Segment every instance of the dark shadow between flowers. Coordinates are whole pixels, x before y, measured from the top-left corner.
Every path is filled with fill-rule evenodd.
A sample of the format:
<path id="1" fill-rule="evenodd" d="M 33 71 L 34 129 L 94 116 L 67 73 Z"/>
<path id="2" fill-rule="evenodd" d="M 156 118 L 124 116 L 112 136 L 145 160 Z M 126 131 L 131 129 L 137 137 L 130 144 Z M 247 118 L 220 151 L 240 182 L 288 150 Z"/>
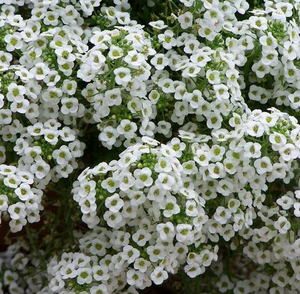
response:
<path id="1" fill-rule="evenodd" d="M 151 287 L 147 288 L 146 289 L 139 292 L 141 294 L 175 294 L 175 292 L 172 292 L 163 285 L 162 286 L 152 285 Z"/>

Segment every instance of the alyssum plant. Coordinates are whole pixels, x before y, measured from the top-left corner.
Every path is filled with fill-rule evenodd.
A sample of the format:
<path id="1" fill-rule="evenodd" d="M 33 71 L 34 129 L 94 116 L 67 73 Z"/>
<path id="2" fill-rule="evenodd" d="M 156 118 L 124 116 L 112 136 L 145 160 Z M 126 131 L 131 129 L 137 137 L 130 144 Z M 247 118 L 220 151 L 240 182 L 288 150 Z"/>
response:
<path id="1" fill-rule="evenodd" d="M 6 237 L 7 251 L 0 253 L 0 293 L 19 294 L 89 294 L 133 294 L 154 284 L 160 285 L 169 278 L 174 284 L 173 293 L 282 294 L 298 294 L 300 286 L 300 123 L 300 0 L 247 1 L 243 0 L 168 0 L 164 1 L 90 0 L 2 0 L 0 6 L 0 222 L 10 230 Z"/>

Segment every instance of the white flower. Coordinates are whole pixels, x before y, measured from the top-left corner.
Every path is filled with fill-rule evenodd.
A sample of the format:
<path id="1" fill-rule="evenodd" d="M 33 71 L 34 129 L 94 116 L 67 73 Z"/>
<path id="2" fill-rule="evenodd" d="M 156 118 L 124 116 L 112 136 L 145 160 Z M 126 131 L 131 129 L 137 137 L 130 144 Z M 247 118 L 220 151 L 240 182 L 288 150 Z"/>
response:
<path id="1" fill-rule="evenodd" d="M 8 197 L 6 195 L 2 194 L 1 196 L 0 194 L 0 212 L 2 211 L 6 211 L 8 207 Z"/>
<path id="2" fill-rule="evenodd" d="M 266 51 L 268 52 L 263 51 L 262 55 L 262 59 L 261 60 L 263 64 L 269 66 L 269 65 L 274 66 L 276 66 L 278 63 L 278 55 L 277 51 L 273 50 L 275 51 Z M 269 93 L 269 92 L 265 92 L 268 93 L 267 96 Z"/>
<path id="3" fill-rule="evenodd" d="M 182 29 L 186 29 L 192 26 L 193 20 L 193 14 L 190 12 L 188 11 L 182 14 L 178 17 L 178 21 Z"/>
<path id="4" fill-rule="evenodd" d="M 197 51 L 197 49 L 199 49 L 200 42 L 199 41 L 194 39 L 190 39 L 185 42 L 185 45 L 183 49 L 185 53 L 190 54 L 191 54 Z M 199 70 L 200 72 L 200 69 Z"/>
<path id="5" fill-rule="evenodd" d="M 139 272 L 143 272 L 143 273 L 147 271 L 147 270 L 151 265 L 151 263 L 147 260 L 146 260 L 143 258 L 137 258 L 134 263 L 134 267 L 135 269 L 141 271 Z"/>
<path id="6" fill-rule="evenodd" d="M 210 152 L 205 150 L 199 149 L 196 151 L 196 155 L 194 156 L 194 160 L 201 166 L 208 166 L 209 164 L 209 162 L 211 158 Z"/>
<path id="7" fill-rule="evenodd" d="M 259 41 L 263 47 L 263 50 L 275 50 L 278 45 L 277 40 L 272 36 L 272 32 L 271 34 L 270 32 L 266 34 L 268 35 L 261 36 L 259 39 Z"/>
<path id="8" fill-rule="evenodd" d="M 83 72 L 89 72 L 90 70 L 91 79 L 94 75 L 94 71 L 99 70 L 97 71 L 102 71 L 102 69 L 105 64 L 106 59 L 102 52 L 98 50 L 92 50 L 90 54 L 88 60 L 90 64 L 90 66 L 84 67 L 81 68 Z"/>
<path id="9" fill-rule="evenodd" d="M 261 137 L 264 133 L 265 129 L 262 123 L 254 121 L 249 121 L 247 124 L 247 132 L 250 136 L 257 137 Z"/>
<path id="10" fill-rule="evenodd" d="M 163 196 L 166 194 L 166 190 L 158 186 L 154 185 L 150 187 L 147 197 L 149 200 L 154 201 L 160 203 L 161 203 L 165 200 Z"/>
<path id="11" fill-rule="evenodd" d="M 263 88 L 255 85 L 251 85 L 249 91 L 250 89 L 249 96 L 249 97 L 251 100 L 260 102 L 262 104 L 266 104 L 271 97 L 270 93 Z M 260 68 L 263 69 L 264 69 L 264 67 Z M 265 62 L 264 65 L 266 65 Z M 259 65 L 258 63 L 257 66 Z"/>
<path id="12" fill-rule="evenodd" d="M 17 102 L 21 102 L 24 100 L 24 96 L 26 92 L 26 88 L 24 86 L 20 86 L 14 83 L 11 83 L 8 87 L 7 99 L 12 102 L 16 101 Z"/>
<path id="13" fill-rule="evenodd" d="M 147 249 L 147 253 L 151 262 L 156 262 L 165 258 L 166 257 L 166 253 L 165 249 L 162 244 L 161 244 L 158 243 L 153 246 L 148 246 Z"/>
<path id="14" fill-rule="evenodd" d="M 34 76 L 36 80 L 43 80 L 50 72 L 50 70 L 48 66 L 44 63 L 37 63 L 30 71 L 30 73 Z"/>
<path id="15" fill-rule="evenodd" d="M 166 30 L 163 34 L 159 34 L 158 36 L 158 40 L 162 43 L 163 47 L 168 50 L 175 46 L 176 44 L 176 38 L 175 40 L 173 31 L 169 30 Z"/>
<path id="16" fill-rule="evenodd" d="M 75 265 L 73 264 L 68 264 L 66 265 L 60 269 L 60 273 L 63 279 L 74 278 L 77 276 L 77 271 L 75 269 Z"/>
<path id="17" fill-rule="evenodd" d="M 291 17 L 293 13 L 293 5 L 290 3 L 276 3 L 277 12 L 273 12 L 272 16 L 284 21 L 286 20 L 286 17 Z"/>
<path id="18" fill-rule="evenodd" d="M 198 215 L 193 219 L 193 223 L 195 227 L 201 229 L 204 224 L 208 221 L 208 217 L 205 213 L 204 209 L 201 207 L 199 208 L 198 209 Z"/>
<path id="19" fill-rule="evenodd" d="M 10 166 L 5 164 L 1 164 L 0 167 L 0 174 L 3 175 L 7 175 L 14 174 L 17 170 L 18 169 L 14 166 Z"/>
<path id="20" fill-rule="evenodd" d="M 122 101 L 121 90 L 118 88 L 114 88 L 116 89 L 109 90 L 105 92 L 105 102 L 108 106 L 119 105 L 120 105 Z"/>
<path id="21" fill-rule="evenodd" d="M 159 145 L 159 141 L 158 141 L 153 138 L 147 136 L 143 136 L 142 138 L 142 142 L 150 146 L 157 146 Z"/>
<path id="22" fill-rule="evenodd" d="M 277 221 L 274 222 L 274 227 L 277 229 L 280 234 L 286 234 L 291 227 L 291 225 L 289 221 L 288 221 L 286 217 L 280 216 Z"/>
<path id="23" fill-rule="evenodd" d="M 199 21 L 200 27 L 198 31 L 199 36 L 203 37 L 201 38 L 205 38 L 209 41 L 213 41 L 217 34 L 212 28 L 209 21 L 204 20 L 200 20 L 202 21 Z"/>
<path id="24" fill-rule="evenodd" d="M 271 134 L 270 133 L 269 140 L 272 145 L 272 149 L 275 151 L 277 151 L 281 148 L 285 146 L 287 141 L 286 137 L 282 134 L 275 132 Z"/>
<path id="25" fill-rule="evenodd" d="M 213 87 L 216 94 L 217 99 L 224 100 L 222 99 L 226 100 L 228 99 L 230 95 L 229 96 L 228 87 L 226 85 L 220 84 L 218 85 L 214 85 Z"/>
<path id="26" fill-rule="evenodd" d="M 107 288 L 104 284 L 102 284 L 100 285 L 94 286 L 90 288 L 90 293 L 93 294 L 109 294 L 109 292 Z"/>
<path id="27" fill-rule="evenodd" d="M 195 0 L 180 0 L 180 2 L 184 4 L 186 7 L 190 7 L 194 4 Z"/>
<path id="28" fill-rule="evenodd" d="M 265 77 L 269 72 L 270 74 L 270 68 L 269 66 L 264 64 L 261 59 L 260 61 L 257 61 L 259 62 L 253 64 L 252 68 L 251 68 L 254 73 L 255 71 L 256 76 L 261 79 Z"/>
<path id="29" fill-rule="evenodd" d="M 299 155 L 299 151 L 293 144 L 289 143 L 279 149 L 279 152 L 284 161 L 290 161 L 297 158 Z"/>
<path id="30" fill-rule="evenodd" d="M 220 180 L 216 190 L 218 190 L 216 191 L 224 196 L 229 196 L 234 190 L 234 186 L 233 182 L 229 179 L 225 179 L 227 178 Z"/>
<path id="31" fill-rule="evenodd" d="M 176 227 L 176 232 L 177 230 L 176 236 L 176 240 L 180 242 L 187 243 L 189 243 L 193 241 L 193 239 L 192 226 L 188 224 L 178 224 Z"/>
<path id="32" fill-rule="evenodd" d="M 77 82 L 73 80 L 71 80 L 67 79 L 63 81 L 62 90 L 65 93 L 69 95 L 74 95 L 76 91 L 77 87 Z"/>
<path id="33" fill-rule="evenodd" d="M 272 172 L 273 168 L 271 161 L 269 157 L 263 156 L 265 157 L 259 158 L 261 159 L 256 159 L 254 163 L 254 167 L 255 167 L 258 174 L 260 175 L 264 174 L 268 172 Z"/>
<path id="34" fill-rule="evenodd" d="M 247 282 L 242 281 L 238 281 L 235 285 L 233 291 L 234 294 L 237 294 L 250 293 L 250 287 Z"/>
<path id="35" fill-rule="evenodd" d="M 60 108 L 61 112 L 66 115 L 69 114 L 74 114 L 78 112 L 78 99 L 74 98 L 64 97 L 61 100 L 62 107 Z"/>
<path id="36" fill-rule="evenodd" d="M 295 202 L 294 205 L 294 214 L 296 217 L 300 217 L 300 202 Z"/>
<path id="37" fill-rule="evenodd" d="M 132 236 L 133 241 L 139 246 L 145 246 L 145 245 L 152 237 L 152 235 L 144 229 L 138 229 Z"/>
<path id="38" fill-rule="evenodd" d="M 126 119 L 123 119 L 120 124 L 117 128 L 118 133 L 122 135 L 127 139 L 129 139 L 133 137 L 137 130 L 137 125 L 133 122 L 130 121 Z"/>
<path id="39" fill-rule="evenodd" d="M 185 274 L 186 273 L 190 278 L 194 278 L 198 276 L 204 272 L 204 267 L 199 265 L 199 264 L 195 262 L 196 263 L 188 264 L 184 267 Z"/>
<path id="40" fill-rule="evenodd" d="M 134 176 L 136 179 L 135 185 L 138 189 L 151 186 L 153 182 L 153 180 L 151 176 L 152 172 L 151 171 L 148 167 L 146 167 L 142 169 L 136 169 L 134 172 Z"/>
<path id="41" fill-rule="evenodd" d="M 119 212 L 122 207 L 123 207 L 124 203 L 124 201 L 120 198 L 119 194 L 116 193 L 111 196 L 105 199 L 105 205 L 111 212 L 115 213 Z"/>
<path id="42" fill-rule="evenodd" d="M 241 203 L 240 202 L 238 199 L 233 198 L 229 200 L 228 203 L 228 208 L 230 209 L 231 213 L 236 213 L 238 209 L 239 208 Z"/>
<path id="43" fill-rule="evenodd" d="M 174 225 L 170 222 L 168 222 L 164 224 L 158 224 L 156 227 L 156 229 L 160 236 L 161 240 L 165 241 L 168 240 L 172 240 L 175 236 L 175 230 Z"/>
<path id="44" fill-rule="evenodd" d="M 183 172 L 187 175 L 196 174 L 198 171 L 198 169 L 194 161 L 190 160 L 190 161 L 185 162 L 182 164 L 183 170 Z"/>
<path id="45" fill-rule="evenodd" d="M 48 164 L 43 160 L 37 160 L 30 168 L 30 172 L 31 172 L 37 177 L 35 178 L 41 179 L 45 178 L 48 173 L 49 173 L 50 169 L 50 165 Z"/>
<path id="46" fill-rule="evenodd" d="M 163 54 L 157 54 L 150 60 L 152 61 L 150 61 L 153 66 L 158 70 L 162 70 L 163 69 L 167 66 L 168 66 L 169 62 L 169 59 Z"/>
<path id="47" fill-rule="evenodd" d="M 277 199 L 276 203 L 281 206 L 284 210 L 288 210 L 292 207 L 293 207 L 294 202 L 293 198 L 292 198 L 287 195 L 283 195 L 283 196 L 278 199 Z"/>
<path id="48" fill-rule="evenodd" d="M 162 172 L 160 173 L 159 173 L 157 181 L 155 183 L 159 186 L 166 190 L 171 190 L 172 188 L 175 184 L 175 178 L 166 173 Z"/>
<path id="49" fill-rule="evenodd" d="M 142 272 L 135 270 L 131 269 L 129 270 L 128 270 L 126 274 L 127 282 L 128 284 L 136 287 L 137 288 L 141 288 L 143 284 L 143 280 L 144 274 Z"/>
<path id="50" fill-rule="evenodd" d="M 5 176 L 3 183 L 4 181 L 5 186 L 9 187 L 10 188 L 17 188 L 19 185 L 21 181 L 20 180 L 17 176 L 13 174 L 9 174 L 6 178 Z"/>
<path id="51" fill-rule="evenodd" d="M 215 214 L 214 215 L 214 219 L 220 223 L 221 224 L 226 224 L 229 219 L 230 219 L 231 215 L 231 211 L 228 209 L 222 206 L 219 206 L 216 210 Z"/>
<path id="52" fill-rule="evenodd" d="M 222 116 L 216 113 L 211 113 L 208 118 L 206 123 L 208 128 L 218 130 L 221 128 L 222 124 Z"/>
<path id="53" fill-rule="evenodd" d="M 109 58 L 113 60 L 115 60 L 121 58 L 123 55 L 123 51 L 120 47 L 113 45 L 110 47 L 110 51 L 108 53 Z"/>
<path id="54" fill-rule="evenodd" d="M 259 30 L 264 31 L 266 30 L 268 26 L 267 23 L 267 18 L 258 16 L 252 16 L 249 18 L 249 22 L 250 26 L 254 28 Z"/>
<path id="55" fill-rule="evenodd" d="M 9 34 L 5 35 L 4 40 L 7 44 L 6 48 L 9 52 L 13 51 L 17 49 L 21 49 L 23 46 L 22 37 L 20 33 L 14 32 L 13 34 Z"/>
<path id="56" fill-rule="evenodd" d="M 135 50 L 130 50 L 125 57 L 124 60 L 130 67 L 137 68 L 142 64 L 144 60 L 144 56 L 140 53 L 139 53 Z"/>
<path id="57" fill-rule="evenodd" d="M 152 281 L 157 285 L 159 285 L 163 283 L 163 281 L 167 279 L 168 278 L 168 274 L 165 270 L 164 271 L 162 267 L 156 267 L 153 272 L 152 272 L 150 276 Z"/>
<path id="58" fill-rule="evenodd" d="M 60 66 L 64 66 L 64 64 L 68 64 L 74 62 L 76 58 L 74 54 L 71 53 L 73 48 L 67 46 L 63 48 L 59 48 L 55 49 L 55 53 L 57 54 L 57 62 Z"/>
<path id="59" fill-rule="evenodd" d="M 197 49 L 191 56 L 190 58 L 193 63 L 197 64 L 198 65 L 196 66 L 203 67 L 212 59 L 208 56 L 210 55 L 206 52 L 202 52 L 204 51 L 200 49 Z"/>
<path id="60" fill-rule="evenodd" d="M 168 159 L 164 157 L 160 157 L 154 168 L 157 173 L 163 172 L 167 173 L 171 172 L 172 168 L 171 164 L 169 160 L 166 160 Z"/>
<path id="61" fill-rule="evenodd" d="M 18 102 L 14 101 L 10 106 L 10 109 L 13 111 L 11 112 L 26 113 L 27 110 L 29 106 L 29 101 L 26 99 L 21 100 L 23 101 Z"/>
<path id="62" fill-rule="evenodd" d="M 215 258 L 215 254 L 216 254 L 218 250 L 218 246 L 217 245 L 214 249 L 214 251 L 211 251 L 207 249 L 202 250 L 199 255 L 198 260 L 198 262 L 206 267 L 210 266 L 210 265 Z"/>
<path id="63" fill-rule="evenodd" d="M 132 77 L 131 78 L 131 73 L 129 69 L 124 67 L 120 67 L 114 70 L 115 77 L 115 80 L 118 85 L 122 85 L 122 86 L 126 87 L 129 82 L 130 82 Z"/>
<path id="64" fill-rule="evenodd" d="M 9 109 L 0 109 L 0 124 L 7 124 L 11 123 L 12 119 L 12 111 Z"/>
<path id="65" fill-rule="evenodd" d="M 92 281 L 92 272 L 91 268 L 85 267 L 81 268 L 80 267 L 77 271 L 77 278 L 76 280 L 79 285 L 88 284 L 90 284 Z"/>
<path id="66" fill-rule="evenodd" d="M 294 43 L 290 41 L 285 41 L 283 45 L 284 49 L 283 50 L 283 55 L 289 60 L 293 60 L 297 58 L 298 54 L 297 49 L 297 45 Z"/>
<path id="67" fill-rule="evenodd" d="M 188 200 L 186 203 L 186 208 L 185 212 L 187 216 L 191 216 L 196 217 L 198 214 L 197 205 L 195 200 Z"/>
<path id="68" fill-rule="evenodd" d="M 110 126 L 108 126 L 100 133 L 98 138 L 99 138 L 100 141 L 104 142 L 110 146 L 114 145 L 119 135 L 116 129 Z"/>
<path id="69" fill-rule="evenodd" d="M 162 20 L 157 20 L 159 21 L 155 21 L 149 22 L 149 25 L 156 29 L 161 30 L 167 27 Z"/>
<path id="70" fill-rule="evenodd" d="M 109 278 L 108 271 L 108 267 L 105 265 L 96 265 L 92 267 L 93 278 L 97 281 L 107 281 Z"/>
<path id="71" fill-rule="evenodd" d="M 226 175 L 223 164 L 219 162 L 215 163 L 213 163 L 208 165 L 209 176 L 215 179 L 219 178 L 223 178 Z"/>
<path id="72" fill-rule="evenodd" d="M 175 151 L 175 155 L 176 157 L 180 157 L 182 153 L 182 152 L 185 148 L 186 144 L 182 142 L 177 138 L 172 138 L 172 139 L 168 144 L 168 146 L 172 148 Z"/>
<path id="73" fill-rule="evenodd" d="M 107 190 L 108 192 L 113 193 L 116 191 L 117 187 L 117 181 L 110 177 L 108 177 L 108 178 L 102 181 L 101 183 L 101 187 Z"/>
<path id="74" fill-rule="evenodd" d="M 244 146 L 244 151 L 245 149 L 244 156 L 251 158 L 259 158 L 261 155 L 261 145 L 258 143 L 254 142 L 247 142 Z"/>
<path id="75" fill-rule="evenodd" d="M 106 211 L 103 216 L 104 220 L 106 221 L 108 226 L 112 228 L 116 227 L 122 220 L 122 215 L 119 213 L 114 213 L 110 211 Z"/>
<path id="76" fill-rule="evenodd" d="M 180 212 L 180 208 L 178 204 L 177 203 L 176 198 L 174 196 L 170 196 L 164 201 L 166 202 L 162 205 L 161 205 L 164 210 L 163 213 L 164 216 L 169 218 L 170 217 L 173 215 L 178 214 Z"/>
<path id="77" fill-rule="evenodd" d="M 72 156 L 68 147 L 64 145 L 57 150 L 54 150 L 52 154 L 53 157 L 59 165 L 65 165 L 72 157 Z"/>
<path id="78" fill-rule="evenodd" d="M 30 187 L 27 183 L 23 183 L 15 190 L 15 194 L 23 201 L 26 201 L 32 198 L 34 195 L 30 188 Z"/>
<path id="79" fill-rule="evenodd" d="M 140 255 L 140 251 L 130 245 L 125 245 L 123 249 L 122 256 L 128 263 L 129 264 L 134 263 L 134 262 Z"/>
<path id="80" fill-rule="evenodd" d="M 11 219 L 15 220 L 24 219 L 26 215 L 25 206 L 25 204 L 21 202 L 16 202 L 18 203 L 13 204 L 8 207 L 8 211 L 10 215 Z"/>
<path id="81" fill-rule="evenodd" d="M 120 175 L 120 180 L 119 178 L 120 184 L 120 186 L 119 187 L 121 191 L 126 191 L 134 185 L 135 181 L 135 180 L 131 173 L 129 172 L 122 172 Z M 139 195 L 135 195 L 134 197 L 133 195 L 133 202 L 134 202 L 136 206 L 138 202 L 143 200 L 143 197 L 139 197 Z"/>
<path id="82" fill-rule="evenodd" d="M 207 70 L 206 75 L 207 80 L 208 78 L 209 83 L 214 85 L 216 84 L 220 84 L 221 81 L 220 76 L 220 72 L 216 70 L 209 70 L 211 69 Z"/>
<path id="83" fill-rule="evenodd" d="M 279 116 L 280 115 L 278 115 L 274 112 L 270 114 L 265 112 L 260 115 L 260 121 L 265 125 L 269 127 L 274 127 L 276 124 L 278 120 Z"/>
<path id="84" fill-rule="evenodd" d="M 128 153 L 123 154 L 120 159 L 119 162 L 120 167 L 125 168 L 129 167 L 132 163 L 136 161 L 137 157 L 132 154 L 133 153 L 128 152 Z"/>
<path id="85" fill-rule="evenodd" d="M 27 224 L 27 220 L 25 218 L 24 216 L 24 218 L 14 219 L 10 220 L 9 224 L 11 232 L 15 233 L 21 231 L 23 227 Z"/>
<path id="86" fill-rule="evenodd" d="M 293 93 L 294 94 L 290 94 L 289 93 L 288 98 L 290 102 L 290 105 L 292 109 L 298 109 L 300 106 L 300 91 L 298 90 Z"/>

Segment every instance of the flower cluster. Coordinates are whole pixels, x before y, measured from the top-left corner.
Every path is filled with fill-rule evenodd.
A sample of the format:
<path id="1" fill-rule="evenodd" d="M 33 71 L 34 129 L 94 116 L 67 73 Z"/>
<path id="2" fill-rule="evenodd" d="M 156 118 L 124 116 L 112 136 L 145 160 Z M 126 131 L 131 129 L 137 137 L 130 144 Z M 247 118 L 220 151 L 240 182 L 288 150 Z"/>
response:
<path id="1" fill-rule="evenodd" d="M 5 254 L 1 253 L 0 256 L 1 260 L 0 265 L 0 294 L 9 293 L 19 293 L 17 294 L 25 293 L 24 289 L 27 289 L 26 293 L 36 293 L 41 290 L 41 286 L 45 281 L 46 276 L 44 271 L 36 270 L 40 268 L 40 260 L 37 256 L 33 256 L 29 249 L 27 244 L 23 242 L 19 241 L 9 246 Z"/>
<path id="2" fill-rule="evenodd" d="M 137 136 L 137 123 L 140 124 L 139 133 L 144 134 L 147 125 L 153 116 L 151 101 L 147 98 L 146 83 L 150 76 L 151 67 L 147 61 L 148 56 L 155 54 L 156 52 L 151 46 L 151 40 L 148 34 L 143 31 L 142 27 L 133 27 L 126 26 L 110 31 L 93 30 L 90 41 L 94 46 L 81 58 L 82 64 L 77 74 L 83 81 L 88 82 L 86 86 L 82 91 L 82 95 L 91 105 L 90 113 L 91 118 L 91 122 L 97 122 L 100 133 L 98 137 L 102 145 L 110 149 L 114 146 L 120 146 L 125 139 L 128 142 Z M 97 84 L 94 79 L 97 78 Z"/>
<path id="3" fill-rule="evenodd" d="M 26 230 L 26 235 L 18 238 L 0 257 L 0 293 L 68 294 L 91 293 L 135 293 L 154 284 L 160 285 L 170 277 L 183 271 L 189 278 L 194 278 L 204 291 L 239 294 L 252 293 L 298 293 L 300 285 L 300 221 L 300 127 L 299 123 L 300 95 L 300 1 L 195 0 L 141 1 L 115 0 L 31 0 L 5 0 L 0 6 L 0 225 L 9 223 L 10 233 Z M 41 229 L 29 225 L 41 221 Z"/>
<path id="4" fill-rule="evenodd" d="M 21 134 L 17 140 L 14 150 L 19 157 L 18 166 L 25 170 L 29 170 L 33 174 L 36 184 L 41 187 L 46 187 L 51 180 L 56 181 L 61 178 L 67 178 L 74 170 L 78 168 L 78 163 L 76 159 L 82 156 L 85 146 L 85 144 L 79 141 L 77 131 L 67 126 L 62 127 L 61 123 L 53 119 L 51 119 L 43 123 L 38 122 L 23 129 Z"/>
<path id="5" fill-rule="evenodd" d="M 213 130 L 211 137 L 204 138 L 195 136 L 184 140 L 186 143 L 174 138 L 166 145 L 155 146 L 159 143 L 149 138 L 142 139 L 148 144 L 137 144 L 129 147 L 120 155 L 120 159 L 109 164 L 101 163 L 95 167 L 86 169 L 74 184 L 74 200 L 79 203 L 83 216 L 83 220 L 90 228 L 105 224 L 108 229 L 120 230 L 127 235 L 127 243 L 131 239 L 135 249 L 139 251 L 138 255 L 146 253 L 148 262 L 160 261 L 167 272 L 176 273 L 176 267 L 169 269 L 172 262 L 172 253 L 178 244 L 187 245 L 185 261 L 194 256 L 194 261 L 183 267 L 189 276 L 194 277 L 204 272 L 201 257 L 211 243 L 218 243 L 221 238 L 228 242 L 232 240 L 231 246 L 233 250 L 243 243 L 245 255 L 258 264 L 267 264 L 284 257 L 280 255 L 272 258 L 269 241 L 273 241 L 276 247 L 275 236 L 289 234 L 299 215 L 299 191 L 287 191 L 274 198 L 270 183 L 281 181 L 283 186 L 290 183 L 299 173 L 299 167 L 295 160 L 300 157 L 299 147 L 300 127 L 296 120 L 272 108 L 270 112 L 255 111 L 245 114 L 233 113 L 228 120 L 228 129 Z M 147 221 L 149 225 L 146 231 L 140 227 Z M 180 131 L 181 136 L 186 138 L 188 132 Z M 158 257 L 151 256 L 156 248 Z M 160 244 L 166 247 L 161 254 Z M 206 249 L 198 251 L 204 244 Z M 257 251 L 250 250 L 254 245 Z M 291 208 L 293 213 L 286 214 Z M 174 264 L 180 264 L 180 259 Z M 208 258 L 210 264 L 213 258 Z"/>
<path id="6" fill-rule="evenodd" d="M 42 190 L 33 186 L 34 178 L 33 174 L 17 168 L 14 166 L 10 166 L 2 164 L 0 170 L 0 194 L 0 216 L 6 219 L 10 219 L 9 224 L 12 232 L 20 231 L 27 222 L 31 223 L 38 222 L 40 219 L 39 211 L 43 209 L 41 202 L 41 198 L 43 194 Z"/>
<path id="7" fill-rule="evenodd" d="M 184 241 L 178 241 L 176 246 L 171 246 L 170 240 L 166 237 L 162 239 L 158 236 L 158 244 L 153 239 L 153 244 L 147 248 L 147 251 L 142 252 L 129 244 L 131 238 L 129 233 L 122 230 L 115 230 L 112 235 L 105 227 L 96 227 L 92 232 L 85 235 L 79 240 L 81 252 L 71 253 L 64 253 L 58 261 L 56 257 L 48 264 L 48 273 L 51 278 L 47 289 L 48 293 L 75 293 L 81 289 L 82 293 L 96 293 L 101 290 L 104 293 L 113 293 L 126 290 L 124 293 L 138 293 L 135 288 L 142 289 L 150 286 L 152 281 L 156 284 L 161 284 L 164 280 L 168 278 L 168 272 L 174 273 L 182 263 L 184 264 L 188 255 L 188 263 L 187 267 L 191 268 L 195 266 L 196 257 L 198 264 L 202 263 L 201 267 L 202 271 L 216 259 L 218 246 L 213 247 L 209 246 L 198 255 L 194 253 L 187 255 L 188 249 Z M 147 221 L 143 221 L 138 232 L 139 236 L 145 235 L 150 235 L 152 225 Z M 161 223 L 160 230 L 165 236 L 174 234 L 174 228 L 167 232 L 168 224 L 164 227 Z M 139 243 L 146 243 L 141 236 Z M 172 257 L 168 257 L 171 253 Z"/>

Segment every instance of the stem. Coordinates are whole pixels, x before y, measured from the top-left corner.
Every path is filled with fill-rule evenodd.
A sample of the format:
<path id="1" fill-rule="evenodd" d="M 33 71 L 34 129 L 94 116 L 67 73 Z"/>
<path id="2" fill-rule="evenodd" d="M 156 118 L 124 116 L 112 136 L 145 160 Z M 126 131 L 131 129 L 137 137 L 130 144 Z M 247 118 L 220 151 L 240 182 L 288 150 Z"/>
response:
<path id="1" fill-rule="evenodd" d="M 30 227 L 27 224 L 25 227 L 27 235 L 29 239 L 30 244 L 33 249 L 33 250 L 39 258 L 40 259 L 42 268 L 45 269 L 47 268 L 47 265 L 42 255 L 38 249 L 33 238 L 33 236 L 32 236 Z"/>

